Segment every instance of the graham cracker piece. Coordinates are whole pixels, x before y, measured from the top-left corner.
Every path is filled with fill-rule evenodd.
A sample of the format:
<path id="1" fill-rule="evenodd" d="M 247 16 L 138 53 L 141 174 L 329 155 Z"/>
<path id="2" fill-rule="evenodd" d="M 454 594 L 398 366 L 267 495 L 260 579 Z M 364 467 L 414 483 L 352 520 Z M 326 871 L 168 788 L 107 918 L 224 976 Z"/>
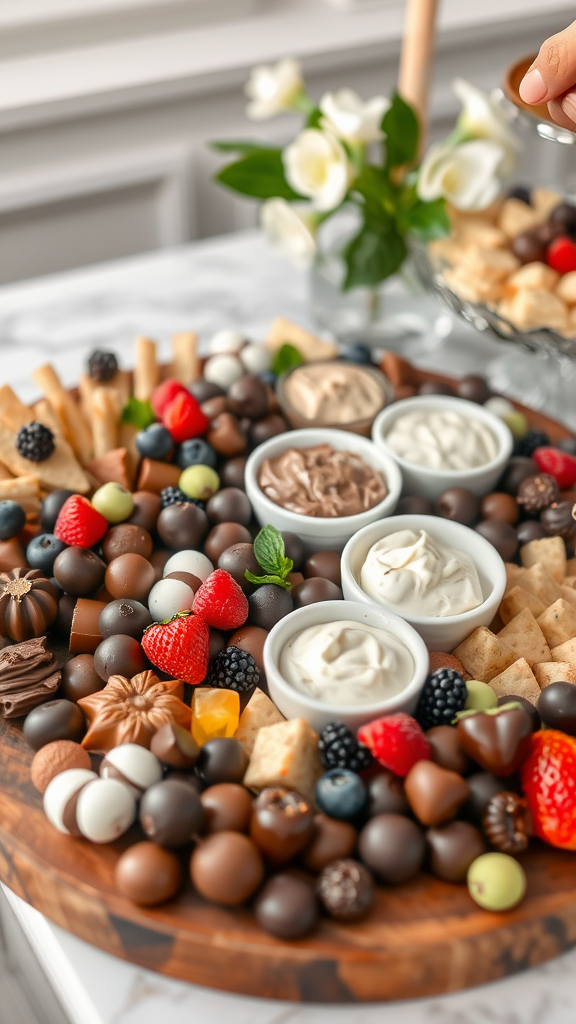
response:
<path id="1" fill-rule="evenodd" d="M 318 735 L 303 718 L 298 718 L 259 728 L 249 764 L 242 783 L 248 788 L 258 791 L 270 786 L 283 786 L 298 792 L 314 806 L 315 800 L 315 786 L 323 771 L 318 748 Z"/>
<path id="2" fill-rule="evenodd" d="M 507 625 L 517 614 L 525 608 L 528 608 L 536 618 L 545 611 L 545 605 L 540 599 L 521 586 L 517 585 L 507 592 L 502 600 L 499 609 L 499 614 L 502 621 L 503 625 Z"/>
<path id="3" fill-rule="evenodd" d="M 524 697 L 533 704 L 537 704 L 541 691 L 535 676 L 525 658 L 520 658 L 501 673 L 490 681 L 490 685 L 498 698 L 505 696 L 512 695 Z"/>
<path id="4" fill-rule="evenodd" d="M 84 471 L 77 461 L 68 443 L 62 437 L 54 436 L 55 450 L 49 458 L 39 463 L 33 463 L 19 455 L 15 446 L 16 434 L 0 423 L 0 459 L 14 475 L 20 477 L 34 475 L 38 478 L 41 489 L 48 491 L 64 488 L 68 488 L 84 495 L 90 490 L 90 483 Z"/>
<path id="5" fill-rule="evenodd" d="M 530 609 L 526 607 L 513 618 L 499 633 L 498 637 L 505 640 L 513 646 L 519 656 L 524 658 L 530 666 L 536 663 L 552 660 L 544 632 Z"/>
<path id="6" fill-rule="evenodd" d="M 478 627 L 469 637 L 452 652 L 463 664 L 470 677 L 485 682 L 490 682 L 492 678 L 500 673 L 517 659 L 518 655 L 516 650 L 506 639 L 496 635 L 485 627 Z"/>
<path id="7" fill-rule="evenodd" d="M 551 649 L 551 657 L 552 661 L 561 663 L 564 662 L 574 666 L 576 669 L 576 637 Z"/>
<path id="8" fill-rule="evenodd" d="M 243 747 L 250 758 L 252 753 L 258 732 L 262 728 L 284 722 L 284 717 L 267 695 L 261 689 L 256 688 L 241 715 L 238 727 L 234 737 Z"/>
<path id="9" fill-rule="evenodd" d="M 576 667 L 567 662 L 556 662 L 553 661 L 545 663 L 533 665 L 533 672 L 541 689 L 557 681 L 564 681 L 576 684 Z"/>
<path id="10" fill-rule="evenodd" d="M 546 607 L 553 603 L 561 597 L 561 588 L 558 583 L 541 563 L 536 563 L 529 569 L 525 571 L 521 584 L 524 589 L 528 590 L 542 601 Z"/>
<path id="11" fill-rule="evenodd" d="M 515 586 L 518 585 L 522 586 L 522 579 L 525 573 L 525 569 L 513 563 L 506 562 L 505 565 L 507 579 L 506 588 L 506 593 Z"/>
<path id="12" fill-rule="evenodd" d="M 561 537 L 555 536 L 533 540 L 521 547 L 520 556 L 523 566 L 528 569 L 537 564 L 541 564 L 558 583 L 562 584 L 566 575 L 566 567 L 567 561 L 565 543 Z"/>
<path id="13" fill-rule="evenodd" d="M 550 646 L 556 647 L 576 637 L 576 609 L 573 605 L 561 598 L 546 609 L 538 618 L 537 622 Z M 550 659 L 544 658 L 539 660 L 545 661 Z"/>
<path id="14" fill-rule="evenodd" d="M 284 318 L 279 317 L 274 320 L 270 326 L 265 344 L 268 349 L 276 351 L 287 343 L 295 347 L 301 354 L 305 362 L 328 360 L 335 358 L 338 353 L 337 347 L 333 344 L 325 341 L 315 335 L 311 332 Z"/>

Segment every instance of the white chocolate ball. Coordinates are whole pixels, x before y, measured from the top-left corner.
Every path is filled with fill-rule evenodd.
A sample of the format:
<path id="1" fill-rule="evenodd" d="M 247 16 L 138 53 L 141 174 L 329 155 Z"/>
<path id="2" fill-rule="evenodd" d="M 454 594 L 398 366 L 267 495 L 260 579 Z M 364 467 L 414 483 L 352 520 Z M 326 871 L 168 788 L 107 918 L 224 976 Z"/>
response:
<path id="1" fill-rule="evenodd" d="M 272 359 L 272 354 L 264 345 L 256 344 L 250 344 L 243 348 L 239 355 L 244 367 L 245 371 L 250 374 L 259 374 L 264 373 L 270 370 Z"/>
<path id="2" fill-rule="evenodd" d="M 219 354 L 238 353 L 244 345 L 245 340 L 241 333 L 233 329 L 222 329 L 213 336 L 209 343 L 209 351 L 210 355 Z"/>
<path id="3" fill-rule="evenodd" d="M 191 609 L 194 598 L 194 590 L 185 582 L 178 580 L 162 579 L 155 584 L 148 597 L 148 605 L 151 616 L 155 622 L 162 622 L 175 616 L 178 612 Z"/>
<path id="4" fill-rule="evenodd" d="M 202 552 L 191 550 L 182 550 L 177 552 L 168 559 L 164 568 L 163 573 L 164 577 L 174 572 L 188 572 L 203 581 L 214 571 L 214 567 L 211 561 Z"/>
<path id="5" fill-rule="evenodd" d="M 501 418 L 505 417 L 516 412 L 516 410 L 512 403 L 506 398 L 499 396 L 494 396 L 485 403 L 483 407 L 497 416 Z"/>
<path id="6" fill-rule="evenodd" d="M 116 747 L 107 753 L 100 767 L 100 777 L 107 779 L 116 779 L 128 787 L 136 799 L 140 798 L 147 789 L 161 780 L 163 773 L 161 764 L 157 757 L 149 750 L 136 743 L 126 743 Z"/>
<path id="7" fill-rule="evenodd" d="M 104 778 L 97 778 L 81 790 L 76 807 L 76 819 L 79 830 L 84 837 L 94 843 L 110 843 L 126 832 L 135 820 L 137 811 L 136 801 L 130 788 L 116 779 Z"/>
<path id="8" fill-rule="evenodd" d="M 204 377 L 206 381 L 220 386 L 223 390 L 227 391 L 233 383 L 245 373 L 244 368 L 240 360 L 236 355 L 230 354 L 217 354 L 209 358 L 206 363 L 204 369 Z"/>
<path id="9" fill-rule="evenodd" d="M 67 769 L 54 777 L 47 786 L 43 799 L 44 811 L 51 824 L 60 832 L 69 835 L 70 831 L 65 826 L 63 822 L 64 813 L 70 800 L 80 789 L 98 778 L 96 773 L 87 769 Z"/>

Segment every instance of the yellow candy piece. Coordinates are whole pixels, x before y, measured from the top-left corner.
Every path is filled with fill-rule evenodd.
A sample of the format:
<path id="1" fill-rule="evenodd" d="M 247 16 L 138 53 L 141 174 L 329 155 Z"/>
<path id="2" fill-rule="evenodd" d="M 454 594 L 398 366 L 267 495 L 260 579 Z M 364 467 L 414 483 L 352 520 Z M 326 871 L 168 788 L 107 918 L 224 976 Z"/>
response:
<path id="1" fill-rule="evenodd" d="M 203 746 L 208 740 L 219 737 L 233 737 L 238 727 L 240 712 L 240 698 L 237 692 L 227 689 L 199 687 L 194 690 L 192 705 L 192 720 L 191 729 L 193 738 L 199 746 Z"/>

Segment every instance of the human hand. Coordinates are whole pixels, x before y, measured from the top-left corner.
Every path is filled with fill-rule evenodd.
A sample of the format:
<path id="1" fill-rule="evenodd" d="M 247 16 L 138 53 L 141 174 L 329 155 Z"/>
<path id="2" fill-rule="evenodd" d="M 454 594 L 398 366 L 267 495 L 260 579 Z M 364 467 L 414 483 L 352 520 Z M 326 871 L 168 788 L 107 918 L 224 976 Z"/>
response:
<path id="1" fill-rule="evenodd" d="M 576 132 L 576 21 L 561 32 L 547 39 L 542 45 L 538 55 L 520 84 L 519 93 L 524 102 L 534 105 L 546 103 L 551 117 L 558 125 Z"/>

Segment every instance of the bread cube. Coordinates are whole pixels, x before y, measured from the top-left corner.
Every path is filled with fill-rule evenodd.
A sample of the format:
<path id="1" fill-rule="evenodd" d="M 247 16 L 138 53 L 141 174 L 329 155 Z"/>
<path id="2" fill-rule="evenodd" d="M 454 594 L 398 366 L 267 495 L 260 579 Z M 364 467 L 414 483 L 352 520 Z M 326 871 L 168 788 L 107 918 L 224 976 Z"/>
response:
<path id="1" fill-rule="evenodd" d="M 576 684 L 576 666 L 570 664 L 566 662 L 551 662 L 533 665 L 533 671 L 540 688 L 543 689 L 552 683 L 559 681 L 564 681 Z"/>
<path id="2" fill-rule="evenodd" d="M 540 599 L 546 607 L 558 600 L 562 595 L 560 586 L 541 563 L 536 563 L 530 569 L 525 571 L 522 581 L 523 588 L 528 590 Z"/>
<path id="3" fill-rule="evenodd" d="M 474 277 L 480 278 L 484 281 L 490 281 L 496 284 L 501 283 L 511 274 L 520 267 L 520 262 L 509 249 L 487 249 L 474 247 L 466 251 L 461 262 L 461 268 Z"/>
<path id="4" fill-rule="evenodd" d="M 501 287 L 494 281 L 482 278 L 461 265 L 453 269 L 444 270 L 444 279 L 453 292 L 465 301 L 472 303 L 482 303 L 488 305 L 497 303 L 501 295 Z"/>
<path id="5" fill-rule="evenodd" d="M 451 653 L 460 660 L 471 677 L 485 682 L 489 682 L 517 659 L 518 655 L 514 647 L 499 635 L 497 636 L 485 627 L 479 627 Z"/>
<path id="6" fill-rule="evenodd" d="M 572 271 L 561 276 L 555 288 L 556 295 L 565 303 L 570 307 L 576 305 L 576 271 Z"/>
<path id="7" fill-rule="evenodd" d="M 551 660 L 551 654 L 542 629 L 530 609 L 526 607 L 521 611 L 498 633 L 498 639 L 506 641 L 514 647 L 518 655 L 524 658 L 530 666 L 536 663 Z"/>
<path id="8" fill-rule="evenodd" d="M 505 562 L 505 566 L 507 578 L 506 593 L 511 589 L 517 585 L 523 586 L 522 579 L 525 573 L 524 568 L 518 566 L 514 563 Z"/>
<path id="9" fill-rule="evenodd" d="M 531 206 L 515 198 L 509 198 L 504 201 L 497 222 L 498 227 L 510 240 L 522 233 L 532 231 L 544 218 Z"/>
<path id="10" fill-rule="evenodd" d="M 285 721 L 260 728 L 256 736 L 251 757 L 243 782 L 247 788 L 259 791 L 270 786 L 282 786 L 296 791 L 303 796 L 314 806 L 315 786 L 323 771 L 318 748 L 318 735 L 303 718 Z"/>
<path id="11" fill-rule="evenodd" d="M 521 547 L 520 556 L 523 566 L 528 569 L 537 564 L 541 564 L 559 584 L 562 584 L 566 574 L 566 566 L 567 562 L 565 544 L 561 537 L 555 536 L 533 540 Z"/>
<path id="12" fill-rule="evenodd" d="M 576 637 L 551 649 L 551 657 L 554 662 L 563 663 L 567 663 L 574 666 L 576 669 Z"/>
<path id="13" fill-rule="evenodd" d="M 499 607 L 499 614 L 502 621 L 503 625 L 507 625 L 515 616 L 525 608 L 529 608 L 536 619 L 544 611 L 546 607 L 540 599 L 521 586 L 517 585 L 506 593 Z"/>
<path id="14" fill-rule="evenodd" d="M 550 646 L 555 648 L 576 637 L 576 608 L 561 597 L 537 618 L 537 622 Z M 549 658 L 542 658 L 537 660 L 545 661 Z"/>
<path id="15" fill-rule="evenodd" d="M 498 698 L 510 695 L 524 697 L 536 706 L 541 690 L 533 673 L 525 658 L 520 658 L 501 673 L 490 681 L 490 685 L 496 694 Z"/>
<path id="16" fill-rule="evenodd" d="M 507 295 L 510 288 L 513 291 L 524 289 L 536 288 L 546 291 L 552 291 L 555 287 L 559 280 L 560 276 L 555 270 L 541 262 L 536 261 L 524 265 L 514 272 L 510 276 L 506 282 L 506 291 Z M 555 294 L 560 294 L 557 289 Z"/>
<path id="17" fill-rule="evenodd" d="M 554 293 L 540 289 L 532 289 L 524 288 L 517 291 L 515 295 L 499 308 L 499 312 L 519 330 L 528 331 L 543 328 L 547 328 L 560 331 L 566 329 L 568 322 L 568 311 L 566 306 Z"/>
<path id="18" fill-rule="evenodd" d="M 234 736 L 241 744 L 248 755 L 251 756 L 258 732 L 261 728 L 284 722 L 284 717 L 276 706 L 261 689 L 256 688 L 240 716 L 238 728 Z"/>

